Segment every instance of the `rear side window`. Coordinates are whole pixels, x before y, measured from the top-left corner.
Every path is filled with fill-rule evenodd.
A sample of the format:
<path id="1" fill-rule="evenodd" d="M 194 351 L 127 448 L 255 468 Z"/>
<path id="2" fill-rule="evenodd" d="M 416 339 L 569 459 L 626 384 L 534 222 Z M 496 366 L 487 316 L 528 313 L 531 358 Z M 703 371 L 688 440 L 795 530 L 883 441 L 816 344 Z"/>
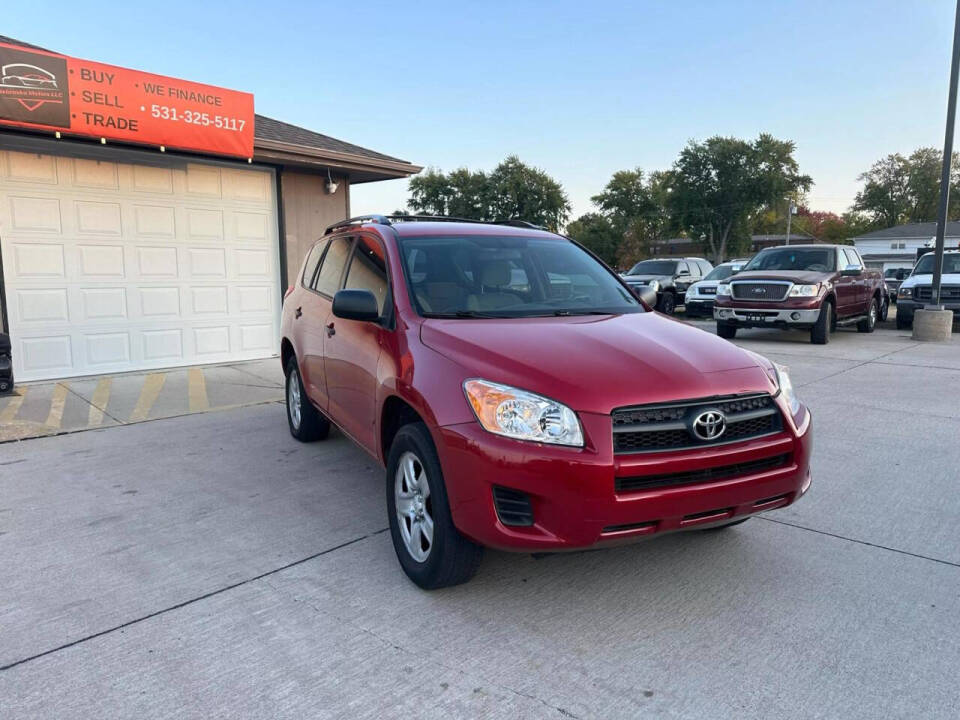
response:
<path id="1" fill-rule="evenodd" d="M 318 265 L 322 256 L 323 250 L 326 246 L 326 241 L 322 240 L 315 244 L 309 253 L 304 268 L 304 272 L 302 278 L 302 283 L 305 287 L 309 287 L 316 271 Z"/>
<path id="2" fill-rule="evenodd" d="M 378 311 L 382 316 L 387 293 L 387 274 L 384 250 L 377 241 L 362 236 L 358 241 L 354 255 L 349 267 L 344 288 L 349 289 L 363 289 L 371 291 L 377 299 Z"/>
<path id="3" fill-rule="evenodd" d="M 348 257 L 351 244 L 351 238 L 340 236 L 331 240 L 313 287 L 316 291 L 328 296 L 333 296 L 339 287 L 342 273 Z"/>
<path id="4" fill-rule="evenodd" d="M 846 255 L 848 264 L 853 265 L 859 268 L 862 268 L 862 264 L 858 255 L 855 250 L 854 250 L 845 247 L 844 252 Z"/>

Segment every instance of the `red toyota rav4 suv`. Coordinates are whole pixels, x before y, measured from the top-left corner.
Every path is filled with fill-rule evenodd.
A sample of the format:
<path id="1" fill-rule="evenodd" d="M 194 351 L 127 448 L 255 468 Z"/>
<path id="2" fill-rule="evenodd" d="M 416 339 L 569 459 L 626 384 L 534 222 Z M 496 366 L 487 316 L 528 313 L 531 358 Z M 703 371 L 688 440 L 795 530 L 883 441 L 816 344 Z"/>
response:
<path id="1" fill-rule="evenodd" d="M 734 525 L 753 514 L 794 503 L 810 486 L 811 415 L 797 399 L 784 368 L 706 332 L 650 311 L 608 267 L 572 240 L 520 223 L 490 224 L 371 216 L 333 225 L 309 253 L 284 302 L 281 357 L 286 372 L 289 430 L 303 442 L 327 436 L 331 421 L 386 467 L 386 497 L 393 544 L 405 573 L 422 588 L 436 588 L 464 582 L 476 572 L 484 545 L 508 550 L 553 551 L 615 543 L 673 530 Z"/>

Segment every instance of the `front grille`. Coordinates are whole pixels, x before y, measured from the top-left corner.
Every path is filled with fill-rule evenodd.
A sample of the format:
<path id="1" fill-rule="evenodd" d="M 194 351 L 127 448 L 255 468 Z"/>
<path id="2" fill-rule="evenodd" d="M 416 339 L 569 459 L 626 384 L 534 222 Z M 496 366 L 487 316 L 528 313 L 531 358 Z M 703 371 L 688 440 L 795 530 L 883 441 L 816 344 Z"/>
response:
<path id="1" fill-rule="evenodd" d="M 642 491 L 650 489 L 720 481 L 763 472 L 789 466 L 792 456 L 788 453 L 758 460 L 708 468 L 700 470 L 656 475 L 617 478 L 615 482 L 616 493 L 621 493 Z"/>
<path id="2" fill-rule="evenodd" d="M 943 285 L 941 288 L 941 301 L 952 300 L 960 300 L 960 286 L 954 285 Z M 914 289 L 914 298 L 920 300 L 932 300 L 932 286 L 916 286 Z"/>
<path id="3" fill-rule="evenodd" d="M 533 526 L 533 511 L 529 496 L 525 493 L 512 489 L 494 485 L 493 490 L 494 502 L 497 514 L 502 524 L 510 526 Z"/>
<path id="4" fill-rule="evenodd" d="M 780 432 L 783 428 L 781 415 L 772 397 L 766 394 L 700 400 L 666 405 L 642 406 L 615 410 L 612 414 L 614 452 L 619 453 L 652 452 L 703 447 L 744 440 Z M 725 416 L 726 430 L 714 440 L 702 440 L 693 433 L 693 421 L 706 410 L 717 410 Z"/>
<path id="5" fill-rule="evenodd" d="M 737 282 L 731 284 L 733 297 L 744 300 L 767 301 L 780 301 L 785 298 L 789 289 L 789 284 L 764 282 Z"/>

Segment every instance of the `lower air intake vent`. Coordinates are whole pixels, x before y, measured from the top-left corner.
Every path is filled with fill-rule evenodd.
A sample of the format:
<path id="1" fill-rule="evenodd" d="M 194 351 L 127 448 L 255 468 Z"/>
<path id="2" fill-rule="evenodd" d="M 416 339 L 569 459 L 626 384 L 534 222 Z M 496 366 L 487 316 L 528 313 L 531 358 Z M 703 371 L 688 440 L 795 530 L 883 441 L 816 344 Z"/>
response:
<path id="1" fill-rule="evenodd" d="M 504 487 L 494 486 L 493 491 L 494 501 L 498 517 L 503 525 L 512 526 L 533 526 L 533 511 L 529 496 L 525 493 Z"/>

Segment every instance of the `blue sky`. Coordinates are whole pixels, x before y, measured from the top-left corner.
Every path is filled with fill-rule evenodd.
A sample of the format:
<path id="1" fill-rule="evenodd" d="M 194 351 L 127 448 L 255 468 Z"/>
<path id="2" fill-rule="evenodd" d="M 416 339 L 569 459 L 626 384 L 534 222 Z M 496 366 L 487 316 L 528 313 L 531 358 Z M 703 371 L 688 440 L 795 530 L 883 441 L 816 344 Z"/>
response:
<path id="1" fill-rule="evenodd" d="M 809 203 L 816 209 L 844 211 L 856 193 L 858 174 L 883 155 L 924 145 L 942 146 L 954 5 L 946 0 L 759 2 L 486 2 L 478 3 L 314 2 L 230 3 L 175 0 L 125 4 L 88 0 L 82 4 L 33 1 L 5 14 L 1 33 L 75 56 L 253 92 L 257 111 L 420 164 L 448 170 L 461 166 L 490 169 L 509 153 L 543 169 L 563 183 L 576 215 L 591 210 L 590 199 L 617 169 L 637 167 L 649 170 L 668 168 L 685 142 L 718 134 L 751 138 L 764 131 L 796 142 L 801 168 L 815 180 Z M 353 212 L 392 211 L 405 203 L 405 180 L 354 187 Z"/>

